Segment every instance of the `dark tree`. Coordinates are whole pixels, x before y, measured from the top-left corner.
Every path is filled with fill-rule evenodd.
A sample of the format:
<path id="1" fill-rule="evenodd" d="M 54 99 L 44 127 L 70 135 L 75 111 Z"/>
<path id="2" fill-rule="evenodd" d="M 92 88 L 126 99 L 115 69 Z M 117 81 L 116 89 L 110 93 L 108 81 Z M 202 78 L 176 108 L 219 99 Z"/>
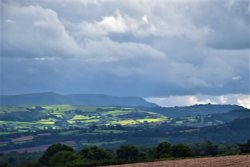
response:
<path id="1" fill-rule="evenodd" d="M 43 165 L 36 161 L 32 161 L 28 163 L 24 166 L 27 167 L 45 167 Z"/>
<path id="2" fill-rule="evenodd" d="M 243 153 L 250 153 L 250 140 L 249 140 L 244 144 L 239 144 L 239 146 L 242 154 Z"/>
<path id="3" fill-rule="evenodd" d="M 163 158 L 170 157 L 171 155 L 171 144 L 167 142 L 163 142 L 161 143 L 156 147 L 155 154 L 155 158 Z"/>
<path id="4" fill-rule="evenodd" d="M 80 155 L 85 159 L 90 160 L 103 160 L 112 158 L 111 154 L 102 148 L 95 146 L 91 146 L 93 147 L 88 147 L 84 148 L 80 151 Z"/>
<path id="5" fill-rule="evenodd" d="M 4 162 L 0 162 L 0 166 L 3 167 L 10 167 L 10 165 L 8 163 Z"/>
<path id="6" fill-rule="evenodd" d="M 239 146 L 235 144 L 229 145 L 223 144 L 219 144 L 218 147 L 218 153 L 221 155 L 238 155 L 241 151 L 240 147 Z"/>
<path id="7" fill-rule="evenodd" d="M 66 145 L 62 144 L 54 144 L 52 145 L 47 149 L 39 160 L 40 163 L 44 165 L 48 165 L 48 163 L 51 157 L 52 157 L 57 153 L 63 151 L 69 151 L 74 152 L 73 148 L 70 147 Z"/>
<path id="8" fill-rule="evenodd" d="M 204 155 L 209 155 L 213 156 L 218 154 L 219 150 L 218 152 L 218 146 L 214 144 L 210 141 L 205 141 L 202 145 L 202 149 L 204 153 Z"/>
<path id="9" fill-rule="evenodd" d="M 65 167 L 69 165 L 69 164 L 74 162 L 74 161 L 79 158 L 78 157 L 75 153 L 76 152 L 68 151 L 61 151 L 57 153 L 52 157 L 50 158 L 49 162 L 49 166 L 52 167 Z"/>
<path id="10" fill-rule="evenodd" d="M 140 158 L 140 153 L 138 149 L 135 146 L 131 145 L 123 145 L 119 147 L 116 152 L 117 156 L 117 160 L 118 159 L 129 161 L 138 161 Z"/>
<path id="11" fill-rule="evenodd" d="M 193 154 L 191 148 L 184 144 L 176 144 L 178 145 L 173 145 L 171 148 L 171 155 L 174 157 L 189 157 L 193 156 Z"/>
<path id="12" fill-rule="evenodd" d="M 220 152 L 218 145 L 214 144 L 210 141 L 205 141 L 202 143 L 196 144 L 195 143 L 192 147 L 193 152 L 195 156 L 203 156 L 212 155 L 210 156 L 218 155 Z"/>

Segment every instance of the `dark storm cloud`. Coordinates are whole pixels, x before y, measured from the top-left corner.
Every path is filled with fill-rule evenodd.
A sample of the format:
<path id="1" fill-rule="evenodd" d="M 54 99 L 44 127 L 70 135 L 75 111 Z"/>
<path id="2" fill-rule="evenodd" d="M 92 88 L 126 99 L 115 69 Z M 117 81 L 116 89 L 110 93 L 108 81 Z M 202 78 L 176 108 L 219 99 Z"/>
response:
<path id="1" fill-rule="evenodd" d="M 249 0 L 242 0 L 226 1 L 220 0 L 222 1 L 213 1 L 213 3 L 209 2 L 205 3 L 199 7 L 203 8 L 200 14 L 196 14 L 196 18 L 200 15 L 200 23 L 204 24 L 210 27 L 212 31 L 210 35 L 206 38 L 206 43 L 210 46 L 217 49 L 249 49 L 249 8 Z"/>

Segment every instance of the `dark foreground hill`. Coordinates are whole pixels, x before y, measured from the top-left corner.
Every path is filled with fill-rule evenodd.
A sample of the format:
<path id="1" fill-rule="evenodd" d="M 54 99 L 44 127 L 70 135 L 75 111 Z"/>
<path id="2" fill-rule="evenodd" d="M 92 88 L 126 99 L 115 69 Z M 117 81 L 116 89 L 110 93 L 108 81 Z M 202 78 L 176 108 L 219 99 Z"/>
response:
<path id="1" fill-rule="evenodd" d="M 157 105 L 152 103 L 148 102 L 142 98 L 138 97 L 131 96 L 129 97 L 121 97 L 113 96 L 98 94 L 77 94 L 63 95 L 51 92 L 46 92 L 48 93 L 34 93 L 30 94 L 12 95 L 1 95 L 0 98 L 0 105 L 55 105 L 64 104 L 75 105 L 96 106 L 113 106 L 134 107 L 142 106 L 145 107 L 157 107 Z"/>
<path id="2" fill-rule="evenodd" d="M 197 158 L 178 160 L 158 161 L 158 162 L 138 163 L 133 164 L 117 165 L 112 165 L 107 167 L 184 167 L 182 166 L 189 167 L 249 167 L 250 165 L 250 155 L 238 155 L 236 156 L 227 156 L 217 157 L 201 158 Z"/>

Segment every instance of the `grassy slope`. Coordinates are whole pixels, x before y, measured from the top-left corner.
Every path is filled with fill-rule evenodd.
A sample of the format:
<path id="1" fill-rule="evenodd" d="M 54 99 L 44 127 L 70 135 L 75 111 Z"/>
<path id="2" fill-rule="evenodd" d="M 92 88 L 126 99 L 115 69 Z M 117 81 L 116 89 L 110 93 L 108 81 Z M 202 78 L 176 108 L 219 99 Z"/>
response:
<path id="1" fill-rule="evenodd" d="M 10 131 L 17 131 L 34 130 L 50 128 L 54 129 L 67 128 L 70 126 L 88 127 L 94 124 L 103 125 L 113 125 L 117 124 L 124 125 L 133 125 L 142 123 L 146 122 L 153 123 L 163 122 L 168 120 L 168 118 L 159 114 L 133 109 L 135 108 L 109 107 L 94 107 L 84 106 L 62 105 L 46 105 L 42 106 L 29 106 L 7 107 L 0 107 L 0 126 L 5 127 Z M 31 118 L 27 118 L 28 115 Z"/>

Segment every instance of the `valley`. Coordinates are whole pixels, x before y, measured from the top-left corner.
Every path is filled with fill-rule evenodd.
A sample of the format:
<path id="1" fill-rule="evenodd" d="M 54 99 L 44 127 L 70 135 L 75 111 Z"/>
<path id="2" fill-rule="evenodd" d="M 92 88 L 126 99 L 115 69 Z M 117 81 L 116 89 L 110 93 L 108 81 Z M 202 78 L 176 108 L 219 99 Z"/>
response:
<path id="1" fill-rule="evenodd" d="M 22 153 L 27 152 L 40 152 L 45 150 L 50 145 L 54 143 L 69 143 L 69 145 L 77 149 L 86 146 L 96 145 L 108 148 L 115 148 L 123 144 L 132 144 L 144 146 L 150 146 L 165 141 L 169 141 L 173 143 L 186 143 L 201 142 L 205 140 L 209 140 L 220 143 L 239 143 L 245 141 L 250 138 L 249 126 L 248 122 L 250 119 L 250 110 L 240 107 L 234 106 L 226 112 L 225 110 L 217 110 L 208 115 L 208 111 L 215 107 L 223 108 L 223 106 L 216 106 L 210 104 L 190 107 L 189 110 L 195 108 L 195 112 L 204 113 L 195 115 L 191 112 L 189 116 L 188 110 L 181 110 L 176 110 L 177 116 L 168 116 L 168 110 L 173 108 L 162 108 L 158 107 L 159 111 L 155 108 L 137 107 L 124 107 L 118 106 L 110 107 L 74 105 L 35 105 L 13 106 L 1 106 L 0 109 L 0 149 L 2 153 L 18 152 Z M 165 109 L 166 113 L 164 115 L 162 109 Z M 197 111 L 197 107 L 203 109 Z M 179 116 L 179 114 L 183 115 L 185 111 L 185 116 Z"/>

